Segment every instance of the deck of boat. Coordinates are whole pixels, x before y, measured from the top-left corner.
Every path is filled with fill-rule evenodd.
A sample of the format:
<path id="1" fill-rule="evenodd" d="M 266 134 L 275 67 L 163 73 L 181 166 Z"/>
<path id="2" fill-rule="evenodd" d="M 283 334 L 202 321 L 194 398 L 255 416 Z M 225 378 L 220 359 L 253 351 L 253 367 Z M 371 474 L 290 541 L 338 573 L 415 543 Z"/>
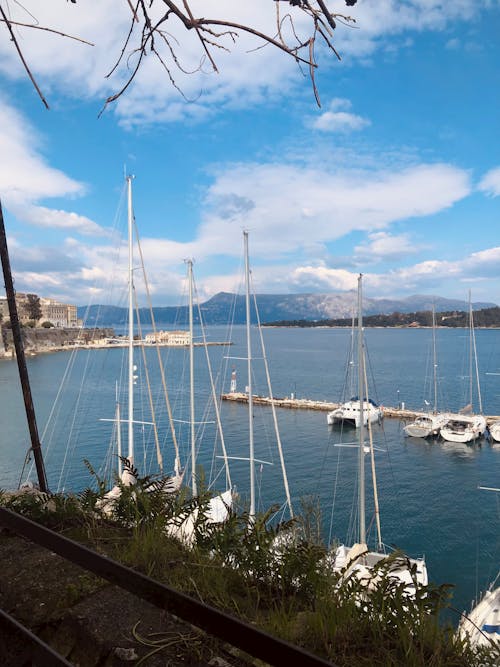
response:
<path id="1" fill-rule="evenodd" d="M 269 406 L 273 404 L 277 407 L 291 409 L 303 409 L 321 411 L 331 411 L 336 409 L 341 405 L 338 403 L 301 398 L 283 397 L 276 397 L 272 398 L 267 396 L 253 395 L 253 401 L 254 405 Z M 383 409 L 384 417 L 405 420 L 413 420 L 428 413 L 417 411 L 402 408 L 385 406 L 381 406 Z M 221 395 L 222 400 L 243 403 L 248 403 L 248 394 L 239 392 L 230 392 Z M 500 420 L 500 416 L 492 416 L 485 416 L 488 424 L 496 420 Z"/>

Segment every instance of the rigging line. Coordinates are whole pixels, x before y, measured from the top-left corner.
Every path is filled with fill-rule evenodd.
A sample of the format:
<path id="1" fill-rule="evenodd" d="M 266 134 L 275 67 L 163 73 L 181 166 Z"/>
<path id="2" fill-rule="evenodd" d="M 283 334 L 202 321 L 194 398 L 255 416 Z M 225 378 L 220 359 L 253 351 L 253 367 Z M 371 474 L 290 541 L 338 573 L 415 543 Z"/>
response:
<path id="1" fill-rule="evenodd" d="M 147 278 L 142 250 L 137 224 L 134 215 L 134 225 L 139 253 L 140 257 L 148 304 L 150 310 L 153 332 L 155 335 L 155 344 L 159 365 L 162 384 L 172 437 L 176 458 L 176 463 L 175 467 L 176 471 L 180 471 L 180 460 L 178 444 L 169 396 L 167 389 L 164 366 L 161 357 L 160 349 L 156 334 L 157 332 L 151 297 Z"/>
<path id="2" fill-rule="evenodd" d="M 85 356 L 85 361 L 84 370 L 73 412 L 68 437 L 68 442 L 72 444 L 67 444 L 64 455 L 57 487 L 57 491 L 59 492 L 64 478 L 64 486 L 65 486 L 69 472 L 66 465 L 69 451 L 73 454 L 76 447 L 76 438 L 73 437 L 76 423 L 77 413 L 79 409 L 84 392 L 83 385 L 83 380 L 87 377 L 87 373 L 90 362 L 90 350 L 87 350 L 87 354 Z"/>
<path id="3" fill-rule="evenodd" d="M 140 320 L 137 293 L 134 285 L 133 288 L 138 330 L 141 342 L 140 346 L 142 355 L 149 402 L 153 425 L 153 431 L 156 449 L 157 461 L 160 471 L 163 475 L 163 458 L 161 452 L 156 420 L 156 416 L 153 398 L 151 390 L 151 386 L 149 372 L 147 363 L 145 347 L 142 343 L 143 338 L 142 327 Z"/>
<path id="4" fill-rule="evenodd" d="M 273 400 L 271 404 L 273 420 L 277 442 L 286 496 L 291 517 L 294 517 L 288 481 L 281 440 L 277 417 L 276 407 Z M 253 287 L 253 277 L 251 273 L 251 279 L 255 312 L 256 314 L 258 328 L 262 354 L 264 360 L 264 364 L 269 396 L 273 397 L 267 356 L 265 347 L 260 318 L 256 297 L 255 290 Z"/>
<path id="5" fill-rule="evenodd" d="M 376 524 L 377 531 L 378 549 L 380 549 L 382 545 L 379 504 L 377 482 L 376 476 L 375 459 L 373 441 L 373 437 L 372 424 L 369 416 L 367 420 L 368 424 L 368 429 L 370 448 L 372 478 L 374 501 L 374 505 Z M 368 386 L 366 369 L 366 365 L 363 363 L 364 381 L 364 392 L 366 395 L 366 399 L 368 402 Z"/>
<path id="6" fill-rule="evenodd" d="M 232 485 L 225 442 L 219 408 L 214 381 L 212 367 L 208 350 L 205 327 L 200 306 L 198 293 L 195 279 L 194 276 L 192 277 L 197 306 L 198 314 L 202 337 L 203 344 L 205 352 L 207 365 L 209 376 L 211 393 L 216 417 L 217 427 L 220 439 L 226 471 L 226 476 L 228 487 L 232 489 Z"/>

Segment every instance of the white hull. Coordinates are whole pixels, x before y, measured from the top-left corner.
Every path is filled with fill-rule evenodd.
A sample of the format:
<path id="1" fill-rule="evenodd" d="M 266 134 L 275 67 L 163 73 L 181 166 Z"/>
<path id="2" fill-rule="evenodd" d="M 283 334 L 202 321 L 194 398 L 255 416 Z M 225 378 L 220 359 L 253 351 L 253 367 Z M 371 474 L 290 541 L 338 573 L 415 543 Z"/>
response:
<path id="1" fill-rule="evenodd" d="M 486 429 L 486 419 L 481 415 L 458 415 L 449 415 L 449 421 L 440 431 L 441 436 L 447 441 L 452 442 L 465 443 L 473 441 L 481 437 L 484 433 Z"/>
<path id="2" fill-rule="evenodd" d="M 500 442 L 500 421 L 497 421 L 492 423 L 489 427 L 489 432 L 492 439 L 496 442 Z"/>
<path id="3" fill-rule="evenodd" d="M 348 575 L 353 574 L 361 580 L 365 580 L 368 587 L 377 583 L 378 575 L 374 576 L 372 571 L 383 559 L 387 558 L 387 554 L 367 550 L 367 545 L 356 544 L 350 548 L 344 545 L 339 546 L 336 550 L 333 562 L 333 571 Z M 416 592 L 414 580 L 410 571 L 411 567 L 416 566 L 416 582 L 418 586 L 426 586 L 428 582 L 427 570 L 424 558 L 402 558 L 400 564 L 395 563 L 391 566 L 388 576 L 397 582 L 405 584 L 405 594 L 410 597 L 414 596 Z"/>
<path id="4" fill-rule="evenodd" d="M 481 600 L 472 610 L 468 616 L 462 618 L 460 622 L 458 631 L 461 638 L 468 636 L 471 643 L 478 645 L 490 646 L 492 641 L 497 643 L 500 648 L 500 586 L 495 589 L 487 591 Z"/>
<path id="5" fill-rule="evenodd" d="M 412 437 L 426 438 L 438 435 L 443 427 L 449 422 L 449 415 L 445 414 L 428 414 L 419 416 L 411 423 L 406 425 L 404 428 L 405 435 Z"/>
<path id="6" fill-rule="evenodd" d="M 327 414 L 327 423 L 330 425 L 343 423 L 359 428 L 360 424 L 360 400 L 350 400 L 343 404 L 338 408 L 332 411 Z M 363 408 L 364 424 L 379 422 L 383 417 L 383 413 L 382 408 L 369 401 L 363 401 Z"/>

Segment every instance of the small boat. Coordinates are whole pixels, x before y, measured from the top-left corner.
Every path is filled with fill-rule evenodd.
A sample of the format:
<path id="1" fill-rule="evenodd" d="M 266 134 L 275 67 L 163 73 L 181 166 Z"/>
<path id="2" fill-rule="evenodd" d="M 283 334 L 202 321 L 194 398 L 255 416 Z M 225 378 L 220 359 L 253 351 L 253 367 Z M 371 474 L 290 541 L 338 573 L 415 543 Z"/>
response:
<path id="1" fill-rule="evenodd" d="M 442 428 L 448 423 L 450 418 L 448 414 L 444 413 L 440 413 L 434 414 L 430 413 L 420 415 L 412 422 L 403 428 L 405 435 L 412 437 L 423 438 L 431 437 L 439 435 Z"/>
<path id="2" fill-rule="evenodd" d="M 464 443 L 472 442 L 482 437 L 485 432 L 487 427 L 487 423 L 485 418 L 482 414 L 482 402 L 476 346 L 474 330 L 474 324 L 471 297 L 469 291 L 469 404 L 462 409 L 458 414 L 448 414 L 449 419 L 447 424 L 441 428 L 440 435 L 445 441 Z M 479 409 L 479 414 L 473 414 L 473 381 L 474 373 L 476 378 L 477 394 Z"/>
<path id="3" fill-rule="evenodd" d="M 372 405 L 367 397 L 364 401 L 357 400 L 359 413 L 358 464 L 358 540 L 353 546 L 339 545 L 333 553 L 328 553 L 325 564 L 331 567 L 334 572 L 340 573 L 342 577 L 354 575 L 369 586 L 378 580 L 374 571 L 377 565 L 387 557 L 381 535 L 375 467 L 374 449 L 371 434 L 371 418 L 366 419 L 364 413 L 365 405 Z M 404 586 L 404 595 L 411 597 L 416 594 L 416 587 L 428 585 L 427 567 L 424 558 L 405 558 L 394 561 L 388 572 L 389 577 Z M 367 544 L 366 526 L 365 479 L 365 457 L 368 451 L 370 455 L 374 496 L 375 512 L 378 539 L 376 551 L 370 551 Z M 362 275 L 358 279 L 358 390 L 360 395 L 368 395 L 365 368 L 365 354 L 363 338 L 362 313 Z M 367 421 L 370 444 L 368 449 L 365 441 L 365 427 Z"/>
<path id="4" fill-rule="evenodd" d="M 436 340 L 435 309 L 433 306 L 432 313 L 432 338 L 433 360 L 433 392 L 434 396 L 433 407 L 433 412 L 426 413 L 418 416 L 414 421 L 406 425 L 403 429 L 405 435 L 412 437 L 423 438 L 434 437 L 440 434 L 441 428 L 445 426 L 449 420 L 449 415 L 437 411 L 438 380 L 437 373 L 437 361 Z"/>
<path id="5" fill-rule="evenodd" d="M 450 442 L 466 443 L 471 442 L 479 438 L 484 434 L 487 424 L 484 415 L 472 415 L 452 414 L 448 416 L 448 422 L 441 429 L 440 433 L 443 439 Z"/>
<path id="6" fill-rule="evenodd" d="M 496 442 L 500 442 L 500 421 L 495 421 L 488 426 L 489 433 L 492 440 Z"/>
<path id="7" fill-rule="evenodd" d="M 328 425 L 339 424 L 343 424 L 352 426 L 359 428 L 361 421 L 361 415 L 362 415 L 364 426 L 370 423 L 380 422 L 383 417 L 383 410 L 371 399 L 364 398 L 362 402 L 358 397 L 354 397 L 342 404 L 335 410 L 328 412 L 327 417 L 327 421 Z"/>
<path id="8" fill-rule="evenodd" d="M 493 588 L 495 581 L 478 603 L 467 616 L 463 616 L 459 625 L 459 635 L 462 639 L 468 636 L 470 642 L 477 645 L 491 646 L 491 642 L 495 642 L 500 646 L 500 586 Z"/>
<path id="9" fill-rule="evenodd" d="M 490 646 L 497 644 L 500 650 L 500 586 L 495 586 L 500 579 L 500 570 L 495 579 L 479 601 L 472 609 L 468 615 L 463 614 L 459 624 L 458 631 L 459 637 L 463 639 L 468 638 L 472 644 L 480 646 Z M 496 492 L 500 492 L 500 488 L 482 487 L 479 489 Z"/>

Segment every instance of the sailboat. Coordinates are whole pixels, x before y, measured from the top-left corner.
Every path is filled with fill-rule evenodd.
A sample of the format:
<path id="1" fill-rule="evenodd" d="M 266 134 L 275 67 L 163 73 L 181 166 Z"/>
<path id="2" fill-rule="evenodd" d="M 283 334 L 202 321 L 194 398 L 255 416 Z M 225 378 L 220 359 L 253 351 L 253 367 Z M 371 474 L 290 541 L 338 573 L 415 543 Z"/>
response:
<path id="1" fill-rule="evenodd" d="M 403 430 L 406 436 L 423 438 L 432 437 L 439 435 L 441 428 L 445 426 L 449 420 L 449 415 L 444 413 L 438 413 L 437 408 L 437 367 L 436 334 L 435 309 L 433 305 L 432 312 L 432 337 L 433 359 L 433 411 L 420 415 L 412 422 L 404 427 Z"/>
<path id="2" fill-rule="evenodd" d="M 371 437 L 371 427 L 368 423 L 372 472 L 378 537 L 377 551 L 370 551 L 367 545 L 366 526 L 365 471 L 365 458 L 366 452 L 365 437 L 364 400 L 360 404 L 359 438 L 358 445 L 358 541 L 351 546 L 341 545 L 337 547 L 333 556 L 328 559 L 334 571 L 340 573 L 344 576 L 352 574 L 361 580 L 369 580 L 373 570 L 387 555 L 384 551 L 384 546 L 382 541 L 378 508 L 378 496 L 375 473 L 374 449 Z M 421 586 L 427 585 L 428 579 L 426 564 L 424 558 L 413 559 L 409 558 L 404 561 L 394 563 L 390 570 L 388 576 L 404 585 L 406 595 L 410 596 L 415 594 L 416 585 Z M 358 390 L 361 395 L 367 395 L 367 389 L 362 317 L 362 274 L 358 279 Z"/>
<path id="3" fill-rule="evenodd" d="M 482 400 L 480 387 L 476 345 L 475 343 L 474 324 L 471 298 L 469 293 L 469 404 L 462 409 L 459 413 L 449 415 L 447 424 L 441 428 L 440 434 L 443 439 L 450 442 L 467 443 L 475 440 L 481 437 L 485 432 L 487 425 L 486 419 L 482 414 Z M 479 409 L 480 414 L 473 414 L 473 369 L 475 371 Z"/>
<path id="4" fill-rule="evenodd" d="M 202 318 L 200 312 L 200 322 L 202 326 L 203 340 L 210 380 L 212 398 L 225 466 L 227 490 L 209 499 L 206 507 L 202 509 L 197 507 L 192 511 L 186 512 L 175 518 L 168 521 L 165 528 L 166 533 L 182 542 L 186 546 L 193 546 L 196 536 L 196 527 L 198 523 L 209 524 L 222 524 L 228 519 L 235 496 L 232 486 L 227 454 L 211 366 L 210 359 L 208 354 Z M 191 468 L 191 491 L 193 499 L 198 496 L 196 431 L 195 392 L 194 357 L 193 294 L 194 288 L 193 265 L 193 259 L 186 259 L 188 269 L 187 273 L 189 300 L 189 376 L 190 382 L 189 399 L 189 421 Z"/>
<path id="5" fill-rule="evenodd" d="M 365 396 L 362 401 L 360 399 L 361 393 L 357 396 L 352 396 L 354 392 L 350 386 L 352 398 L 342 403 L 335 409 L 327 413 L 327 425 L 340 424 L 359 428 L 362 418 L 365 427 L 370 423 L 380 422 L 383 417 L 383 410 L 371 399 Z M 347 375 L 350 380 L 352 385 L 354 381 L 354 345 L 355 319 L 353 314 L 351 333 L 350 357 Z"/>
<path id="6" fill-rule="evenodd" d="M 469 614 L 463 615 L 459 624 L 458 633 L 462 639 L 468 638 L 470 642 L 476 645 L 489 646 L 496 643 L 500 650 L 500 570 L 495 579 L 479 601 L 472 609 Z M 480 489 L 489 491 L 500 492 L 500 488 L 484 487 L 479 487 Z"/>
<path id="7" fill-rule="evenodd" d="M 137 377 L 135 374 L 137 370 L 134 357 L 134 326 L 135 322 L 134 309 L 134 299 L 135 295 L 134 282 L 134 218 L 132 198 L 132 181 L 134 177 L 129 175 L 126 179 L 127 185 L 127 226 L 128 248 L 128 281 L 127 285 L 128 305 L 127 364 L 128 369 L 127 402 L 127 418 L 122 421 L 118 399 L 115 417 L 112 421 L 116 422 L 117 440 L 119 450 L 118 463 L 118 476 L 122 486 L 129 486 L 135 484 L 136 480 L 133 470 L 134 460 L 134 425 L 153 425 L 156 443 L 158 463 L 161 471 L 163 465 L 155 423 L 142 421 L 135 418 L 134 407 L 134 388 Z M 97 508 L 108 514 L 112 513 L 114 505 L 121 495 L 121 486 L 117 484 L 97 502 Z M 173 476 L 167 479 L 162 488 L 166 492 L 176 492 L 181 487 L 183 476 L 177 451 L 174 465 L 175 471 Z M 121 456 L 121 423 L 126 423 L 128 448 L 126 457 Z"/>

